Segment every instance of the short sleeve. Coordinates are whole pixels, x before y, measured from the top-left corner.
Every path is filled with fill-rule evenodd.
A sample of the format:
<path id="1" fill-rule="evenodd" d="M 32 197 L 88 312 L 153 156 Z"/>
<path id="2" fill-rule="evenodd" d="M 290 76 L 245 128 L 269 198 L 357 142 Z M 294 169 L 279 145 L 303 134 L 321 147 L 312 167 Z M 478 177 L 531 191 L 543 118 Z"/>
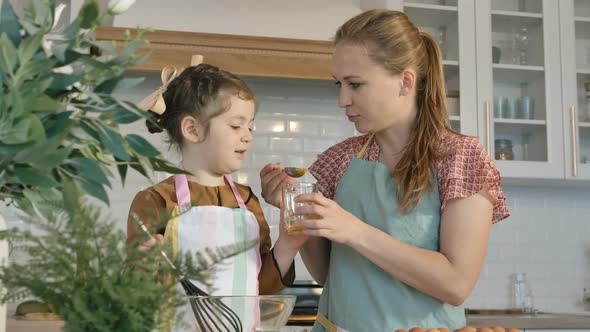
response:
<path id="1" fill-rule="evenodd" d="M 318 156 L 318 158 L 309 168 L 310 173 L 315 177 L 318 183 L 318 190 L 326 197 L 332 199 L 334 198 L 337 186 L 354 155 L 360 148 L 362 140 L 366 141 L 366 138 L 353 137 L 339 143 L 329 148 Z"/>
<path id="2" fill-rule="evenodd" d="M 444 211 L 447 202 L 452 199 L 459 198 L 466 198 L 481 191 L 487 183 L 488 191 L 493 200 L 493 215 L 492 222 L 495 223 L 507 218 L 510 214 L 505 202 L 506 198 L 501 188 L 501 177 L 499 172 L 486 151 L 476 138 L 464 136 L 457 136 L 443 143 L 443 157 L 437 166 L 437 171 L 439 186 L 439 192 L 441 200 L 441 211 Z"/>
<path id="3" fill-rule="evenodd" d="M 137 239 L 137 232 L 138 226 L 136 222 L 132 217 L 132 213 L 136 213 L 139 218 L 148 228 L 152 234 L 163 233 L 159 228 L 161 228 L 160 221 L 160 213 L 161 209 L 165 208 L 166 204 L 164 199 L 154 191 L 148 189 L 138 193 L 133 200 L 129 212 L 127 226 L 127 238 L 131 243 Z"/>

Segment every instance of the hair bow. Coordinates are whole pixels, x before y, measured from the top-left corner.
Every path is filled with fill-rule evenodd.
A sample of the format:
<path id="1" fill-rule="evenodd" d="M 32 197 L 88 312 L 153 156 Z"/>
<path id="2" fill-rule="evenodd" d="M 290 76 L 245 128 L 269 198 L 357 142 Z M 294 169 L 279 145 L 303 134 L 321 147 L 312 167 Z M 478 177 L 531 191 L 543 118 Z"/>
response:
<path id="1" fill-rule="evenodd" d="M 163 68 L 161 74 L 162 86 L 138 103 L 137 107 L 145 111 L 152 111 L 160 115 L 163 114 L 166 109 L 165 100 L 164 102 L 163 94 L 166 90 L 169 84 L 172 80 L 178 76 L 178 71 L 175 67 L 171 66 L 167 66 Z"/>
<path id="2" fill-rule="evenodd" d="M 165 101 L 164 100 L 163 95 L 167 88 L 170 82 L 176 78 L 179 74 L 177 69 L 173 66 L 167 66 L 163 68 L 161 74 L 162 86 L 138 103 L 137 107 L 145 111 L 152 111 L 160 115 L 164 113 L 166 109 Z M 191 66 L 195 66 L 203 62 L 203 55 L 193 55 L 191 58 Z"/>

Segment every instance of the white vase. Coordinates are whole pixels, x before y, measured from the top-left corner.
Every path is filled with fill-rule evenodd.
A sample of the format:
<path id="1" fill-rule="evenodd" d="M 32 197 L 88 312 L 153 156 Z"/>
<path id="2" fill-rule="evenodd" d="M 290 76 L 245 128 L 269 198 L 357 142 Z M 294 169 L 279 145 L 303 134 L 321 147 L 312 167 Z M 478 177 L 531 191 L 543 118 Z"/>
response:
<path id="1" fill-rule="evenodd" d="M 8 264 L 8 244 L 6 240 L 0 240 L 0 265 Z M 6 332 L 6 319 L 7 317 L 6 304 L 0 304 L 0 332 Z M 6 230 L 7 226 L 5 220 L 0 213 L 0 231 Z M 0 283 L 0 293 L 3 293 L 3 289 Z"/>

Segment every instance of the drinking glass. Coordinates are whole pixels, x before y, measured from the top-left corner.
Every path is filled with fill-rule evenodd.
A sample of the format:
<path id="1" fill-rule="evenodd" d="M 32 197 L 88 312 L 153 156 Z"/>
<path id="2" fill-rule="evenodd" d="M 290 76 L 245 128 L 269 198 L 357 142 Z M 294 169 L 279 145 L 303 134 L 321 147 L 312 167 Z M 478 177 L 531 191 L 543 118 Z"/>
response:
<path id="1" fill-rule="evenodd" d="M 284 185 L 282 189 L 283 203 L 283 221 L 285 230 L 289 234 L 297 233 L 303 230 L 303 228 L 295 225 L 295 222 L 306 219 L 317 219 L 317 216 L 313 215 L 300 215 L 295 212 L 296 208 L 306 203 L 295 202 L 295 197 L 301 194 L 314 193 L 318 192 L 318 187 L 317 183 L 303 182 L 296 182 L 298 183 Z"/>

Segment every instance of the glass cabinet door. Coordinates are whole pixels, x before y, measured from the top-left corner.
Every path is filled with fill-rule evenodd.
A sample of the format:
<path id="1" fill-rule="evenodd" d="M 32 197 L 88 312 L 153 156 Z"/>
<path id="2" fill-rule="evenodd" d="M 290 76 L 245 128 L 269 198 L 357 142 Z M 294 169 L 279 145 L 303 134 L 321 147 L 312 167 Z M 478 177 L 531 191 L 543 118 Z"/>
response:
<path id="1" fill-rule="evenodd" d="M 420 30 L 428 32 L 438 41 L 443 57 L 443 67 L 447 92 L 447 106 L 452 127 L 459 132 L 471 135 L 477 135 L 477 114 L 474 108 L 476 91 L 475 84 L 476 79 L 475 66 L 475 49 L 472 42 L 475 38 L 474 25 L 474 1 L 468 0 L 411 0 L 403 2 L 403 10 Z"/>
<path id="2" fill-rule="evenodd" d="M 475 5 L 476 15 L 477 80 L 479 119 L 479 137 L 490 154 L 504 177 L 531 178 L 563 178 L 563 149 L 558 147 L 562 143 L 563 131 L 561 124 L 561 112 L 559 38 L 558 2 L 549 0 L 478 0 Z"/>
<path id="3" fill-rule="evenodd" d="M 566 133 L 564 142 L 566 167 L 565 172 L 567 178 L 574 179 L 580 178 L 585 179 L 590 179 L 590 0 L 560 0 L 560 17 L 562 48 L 561 50 L 564 100 L 563 107 L 565 129 Z"/>

